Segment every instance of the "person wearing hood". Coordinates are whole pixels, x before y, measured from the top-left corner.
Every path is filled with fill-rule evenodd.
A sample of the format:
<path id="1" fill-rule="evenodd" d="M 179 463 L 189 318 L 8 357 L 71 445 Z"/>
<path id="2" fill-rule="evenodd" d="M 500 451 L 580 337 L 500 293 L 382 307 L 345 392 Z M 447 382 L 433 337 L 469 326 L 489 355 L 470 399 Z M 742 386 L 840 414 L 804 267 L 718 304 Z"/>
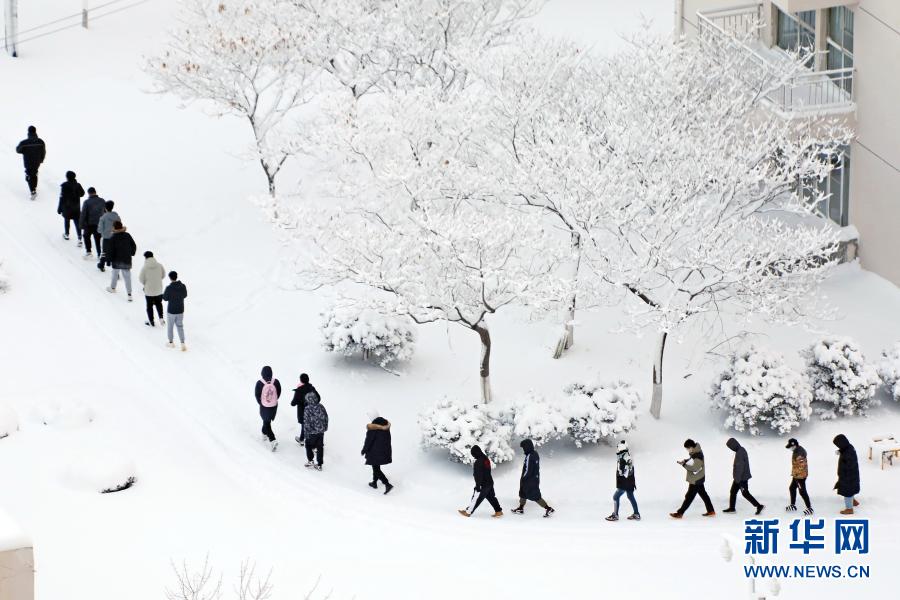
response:
<path id="1" fill-rule="evenodd" d="M 474 445 L 469 451 L 474 460 L 473 465 L 473 474 L 475 485 L 472 497 L 467 508 L 458 510 L 459 514 L 464 517 L 470 517 L 482 502 L 486 499 L 494 510 L 493 518 L 503 517 L 502 509 L 496 497 L 493 479 L 491 473 L 491 462 L 478 445 Z"/>
<path id="2" fill-rule="evenodd" d="M 324 434 L 328 429 L 328 414 L 318 394 L 307 394 L 304 411 L 304 424 L 305 446 L 307 458 L 306 467 L 315 469 L 319 471 L 323 470 L 324 452 Z"/>
<path id="3" fill-rule="evenodd" d="M 307 398 L 310 394 L 314 394 L 321 402 L 321 398 L 315 387 L 310 382 L 309 375 L 303 372 L 299 378 L 299 386 L 293 390 L 294 394 L 291 402 L 291 406 L 297 406 L 297 417 L 300 428 L 300 435 L 295 437 L 295 441 L 302 446 L 305 444 L 305 440 L 303 428 L 305 407 L 307 403 Z"/>
<path id="4" fill-rule="evenodd" d="M 139 274 L 139 282 L 142 284 L 145 297 L 147 320 L 145 324 L 151 327 L 155 327 L 154 314 L 154 307 L 161 324 L 165 324 L 165 320 L 163 316 L 163 282 L 166 273 L 163 265 L 158 262 L 154 256 L 153 252 L 148 250 L 144 254 L 145 261 Z"/>
<path id="5" fill-rule="evenodd" d="M 855 497 L 860 491 L 860 477 L 857 453 L 844 434 L 839 434 L 832 441 L 837 448 L 838 460 L 837 473 L 838 479 L 834 487 L 838 494 L 844 498 L 845 508 L 839 512 L 843 515 L 854 515 L 854 507 L 860 506 Z"/>
<path id="6" fill-rule="evenodd" d="M 277 412 L 277 407 L 281 392 L 281 385 L 278 379 L 273 378 L 273 372 L 271 366 L 264 366 L 261 371 L 261 379 L 256 382 L 254 394 L 259 407 L 259 413 L 262 420 L 262 430 L 263 439 L 270 443 L 273 452 L 277 449 L 278 443 L 271 426 L 272 421 L 274 420 Z"/>
<path id="7" fill-rule="evenodd" d="M 83 231 L 85 251 L 84 259 L 89 259 L 93 256 L 92 251 L 92 240 L 96 246 L 98 257 L 101 253 L 101 236 L 98 229 L 100 220 L 105 212 L 105 200 L 98 196 L 94 187 L 89 187 L 87 191 L 88 197 L 82 205 L 79 223 Z"/>
<path id="8" fill-rule="evenodd" d="M 367 424 L 365 438 L 361 453 L 365 458 L 365 464 L 372 467 L 372 480 L 368 485 L 377 490 L 379 480 L 385 485 L 384 495 L 388 494 L 394 487 L 383 472 L 381 466 L 392 463 L 392 451 L 390 427 L 391 423 L 379 415 Z"/>
<path id="9" fill-rule="evenodd" d="M 706 511 L 702 516 L 709 517 L 714 517 L 716 513 L 708 494 L 705 489 L 705 465 L 704 456 L 700 444 L 688 438 L 684 443 L 684 447 L 689 453 L 689 458 L 676 461 L 686 470 L 686 479 L 688 487 L 683 503 L 677 511 L 669 514 L 672 518 L 681 519 L 695 497 L 699 495 L 704 503 Z"/>
<path id="10" fill-rule="evenodd" d="M 106 201 L 104 205 L 105 211 L 101 216 L 98 222 L 98 228 L 102 241 L 102 248 L 98 248 L 99 261 L 97 267 L 101 272 L 105 271 L 105 265 L 110 264 L 108 254 L 107 245 L 112 237 L 115 223 L 121 221 L 118 213 L 114 211 L 114 201 Z"/>
<path id="11" fill-rule="evenodd" d="M 790 503 L 786 508 L 786 512 L 793 512 L 797 510 L 796 503 L 796 497 L 798 490 L 806 506 L 804 511 L 804 515 L 812 515 L 814 512 L 806 487 L 806 480 L 808 476 L 808 471 L 807 452 L 799 443 L 797 439 L 791 437 L 785 447 L 792 450 L 791 473 L 792 480 L 789 486 Z"/>
<path id="12" fill-rule="evenodd" d="M 168 347 L 174 348 L 174 331 L 177 330 L 181 346 L 181 351 L 186 351 L 184 325 L 185 300 L 188 295 L 185 284 L 178 279 L 178 273 L 175 271 L 170 271 L 168 275 L 170 281 L 163 293 L 162 299 L 167 303 L 166 311 L 167 321 L 167 329 Z M 280 387 L 279 392 L 280 397 Z"/>
<path id="13" fill-rule="evenodd" d="M 85 193 L 83 188 L 76 178 L 76 173 L 72 171 L 66 171 L 66 181 L 61 184 L 60 189 L 60 194 L 57 213 L 63 217 L 64 221 L 64 231 L 63 238 L 68 241 L 70 232 L 70 222 L 74 222 L 78 243 L 78 247 L 82 247 L 82 232 L 79 223 L 81 212 L 81 199 Z"/>
<path id="14" fill-rule="evenodd" d="M 549 517 L 556 511 L 543 500 L 540 489 L 540 457 L 534 447 L 533 440 L 525 439 L 520 444 L 525 456 L 520 480 L 519 497 L 519 506 L 511 511 L 516 514 L 523 514 L 526 501 L 530 500 L 535 502 L 545 509 L 544 517 Z"/>
<path id="15" fill-rule="evenodd" d="M 726 446 L 735 453 L 733 465 L 733 481 L 729 495 L 729 507 L 722 512 L 729 513 L 736 513 L 736 501 L 738 490 L 742 496 L 756 508 L 756 515 L 760 515 L 764 508 L 752 495 L 749 491 L 749 480 L 752 476 L 750 470 L 748 453 L 739 443 L 735 438 L 729 438 L 726 443 Z"/>
<path id="16" fill-rule="evenodd" d="M 634 494 L 636 483 L 633 461 L 625 440 L 621 440 L 617 445 L 616 462 L 616 490 L 613 496 L 614 504 L 614 510 L 612 514 L 605 519 L 608 521 L 619 521 L 618 515 L 621 496 L 626 494 L 634 513 L 628 517 L 628 520 L 641 520 L 638 506 Z"/>
<path id="17" fill-rule="evenodd" d="M 112 268 L 111 284 L 106 290 L 111 293 L 115 293 L 118 280 L 120 276 L 124 279 L 128 301 L 132 302 L 132 283 L 131 278 L 132 258 L 136 252 L 136 243 L 121 221 L 116 221 L 113 225 L 113 233 L 106 245 L 106 256 Z"/>
<path id="18" fill-rule="evenodd" d="M 31 199 L 35 200 L 38 182 L 38 171 L 40 166 L 46 158 L 46 146 L 43 140 L 38 137 L 35 126 L 29 126 L 27 132 L 27 138 L 19 142 L 16 148 L 16 152 L 23 155 L 23 160 L 27 183 L 31 194 Z"/>

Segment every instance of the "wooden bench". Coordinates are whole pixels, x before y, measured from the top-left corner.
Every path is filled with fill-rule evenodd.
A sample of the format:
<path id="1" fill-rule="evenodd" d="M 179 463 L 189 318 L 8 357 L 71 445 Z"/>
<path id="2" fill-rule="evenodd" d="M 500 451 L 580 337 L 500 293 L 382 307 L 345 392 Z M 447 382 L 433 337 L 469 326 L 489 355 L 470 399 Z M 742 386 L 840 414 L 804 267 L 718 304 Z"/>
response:
<path id="1" fill-rule="evenodd" d="M 886 462 L 892 465 L 895 457 L 900 458 L 900 442 L 891 435 L 875 436 L 870 443 L 868 457 L 870 461 L 874 459 L 872 455 L 876 453 L 880 455 L 880 466 L 883 471 Z"/>

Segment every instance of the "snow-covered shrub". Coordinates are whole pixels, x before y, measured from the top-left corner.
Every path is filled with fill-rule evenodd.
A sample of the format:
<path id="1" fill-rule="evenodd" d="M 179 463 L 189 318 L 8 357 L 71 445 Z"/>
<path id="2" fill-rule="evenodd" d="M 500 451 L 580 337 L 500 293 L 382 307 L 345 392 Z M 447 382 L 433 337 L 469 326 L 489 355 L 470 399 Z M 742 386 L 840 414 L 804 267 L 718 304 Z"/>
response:
<path id="1" fill-rule="evenodd" d="M 811 412 L 812 390 L 800 373 L 788 367 L 780 354 L 752 347 L 734 354 L 725 370 L 720 374 L 710 389 L 710 400 L 715 408 L 728 412 L 723 426 L 742 432 L 747 430 L 753 435 L 759 435 L 761 426 L 766 426 L 780 434 L 787 433 L 809 419 Z"/>
<path id="2" fill-rule="evenodd" d="M 79 457 L 69 468 L 70 477 L 78 487 L 94 492 L 104 493 L 111 493 L 130 488 L 137 480 L 136 468 L 134 462 L 128 458 L 120 455 L 113 449 L 99 449 Z"/>
<path id="3" fill-rule="evenodd" d="M 346 356 L 361 355 L 365 361 L 374 356 L 382 367 L 396 361 L 407 361 L 412 357 L 414 346 L 414 334 L 409 321 L 403 318 L 381 314 L 370 308 L 360 309 L 347 306 L 335 306 L 322 314 L 321 331 L 323 345 L 326 351 L 340 353 Z"/>
<path id="4" fill-rule="evenodd" d="M 628 384 L 619 380 L 607 383 L 575 383 L 565 386 L 564 391 L 567 397 L 563 402 L 562 410 L 569 420 L 569 432 L 576 446 L 580 448 L 585 443 L 597 443 L 606 438 L 617 437 L 632 430 L 636 425 L 637 411 L 640 395 Z"/>
<path id="5" fill-rule="evenodd" d="M 18 430 L 18 419 L 17 415 L 13 409 L 5 404 L 0 403 L 0 439 L 7 437 Z"/>
<path id="6" fill-rule="evenodd" d="M 551 441 L 560 439 L 567 435 L 569 428 L 569 419 L 563 412 L 561 404 L 551 402 L 545 397 L 534 392 L 530 392 L 516 399 L 507 406 L 504 413 L 512 427 L 512 432 L 515 437 L 521 439 L 531 439 L 536 447 Z"/>
<path id="7" fill-rule="evenodd" d="M 898 342 L 888 351 L 882 351 L 882 359 L 878 366 L 878 373 L 886 387 L 888 392 L 894 400 L 900 402 L 900 342 Z"/>
<path id="8" fill-rule="evenodd" d="M 69 400 L 64 403 L 57 401 L 42 405 L 37 408 L 35 412 L 36 418 L 43 424 L 67 429 L 85 426 L 92 422 L 94 418 L 94 412 L 92 408 L 86 404 L 78 400 Z"/>
<path id="9" fill-rule="evenodd" d="M 470 452 L 472 445 L 479 445 L 488 457 L 496 464 L 512 460 L 514 453 L 510 445 L 512 426 L 505 421 L 501 408 L 477 404 L 464 403 L 454 399 L 444 398 L 428 411 L 420 416 L 419 421 L 423 446 L 443 448 L 449 452 L 451 460 L 470 465 L 473 461 Z"/>
<path id="10" fill-rule="evenodd" d="M 822 419 L 830 419 L 840 416 L 851 416 L 855 414 L 865 414 L 870 405 L 879 403 L 874 396 L 880 381 L 876 368 L 872 365 L 867 363 L 857 343 L 849 338 L 841 337 L 824 337 L 801 352 L 807 363 L 805 372 L 813 391 L 813 402 L 822 405 L 815 409 Z"/>

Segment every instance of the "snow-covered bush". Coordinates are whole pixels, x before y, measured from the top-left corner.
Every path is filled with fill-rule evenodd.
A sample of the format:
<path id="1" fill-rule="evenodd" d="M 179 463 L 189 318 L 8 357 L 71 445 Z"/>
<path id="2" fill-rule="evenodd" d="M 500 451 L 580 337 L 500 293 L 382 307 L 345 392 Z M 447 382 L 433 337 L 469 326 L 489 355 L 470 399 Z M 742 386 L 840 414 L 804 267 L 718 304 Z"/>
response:
<path id="1" fill-rule="evenodd" d="M 569 432 L 576 446 L 580 448 L 584 443 L 597 443 L 606 438 L 617 437 L 632 430 L 636 426 L 637 408 L 640 398 L 639 394 L 627 383 L 619 381 L 607 383 L 574 383 L 565 387 L 564 391 L 567 396 L 563 404 L 563 410 L 569 419 Z"/>
<path id="2" fill-rule="evenodd" d="M 516 399 L 507 406 L 504 412 L 509 422 L 512 426 L 512 433 L 516 438 L 525 439 L 531 439 L 536 447 L 551 441 L 560 439 L 568 434 L 569 426 L 569 419 L 563 412 L 561 405 L 547 400 L 547 398 L 534 392 L 530 392 Z"/>
<path id="3" fill-rule="evenodd" d="M 800 373 L 788 367 L 780 354 L 752 347 L 734 354 L 725 370 L 719 375 L 710 390 L 710 400 L 715 408 L 728 412 L 723 426 L 742 432 L 747 430 L 753 435 L 760 435 L 760 427 L 765 425 L 780 434 L 787 433 L 809 419 L 811 412 L 812 392 L 810 386 Z"/>
<path id="4" fill-rule="evenodd" d="M 502 409 L 484 405 L 461 402 L 455 399 L 444 398 L 428 411 L 420 415 L 419 422 L 423 446 L 443 448 L 449 452 L 451 460 L 470 465 L 473 461 L 470 451 L 472 446 L 479 445 L 488 457 L 496 464 L 512 460 L 514 452 L 509 444 L 513 428 L 503 417 Z"/>
<path id="5" fill-rule="evenodd" d="M 18 430 L 18 419 L 17 415 L 13 409 L 5 404 L 0 404 L 0 439 L 7 437 Z"/>
<path id="6" fill-rule="evenodd" d="M 886 387 L 888 392 L 894 400 L 900 402 L 900 342 L 898 342 L 888 351 L 882 351 L 882 359 L 878 366 L 878 373 Z"/>
<path id="7" fill-rule="evenodd" d="M 137 480 L 136 468 L 134 462 L 128 458 L 120 455 L 113 449 L 99 449 L 80 457 L 70 465 L 69 472 L 70 477 L 77 487 L 94 492 L 105 493 L 117 492 L 130 488 Z"/>
<path id="8" fill-rule="evenodd" d="M 325 351 L 337 352 L 347 356 L 359 354 L 366 360 L 374 356 L 382 367 L 396 361 L 407 361 L 412 357 L 414 346 L 414 334 L 409 321 L 403 318 L 383 315 L 372 309 L 356 309 L 349 307 L 335 306 L 322 314 L 321 331 Z"/>
<path id="9" fill-rule="evenodd" d="M 870 405 L 879 403 L 874 396 L 880 381 L 875 366 L 867 363 L 857 343 L 849 338 L 841 337 L 824 337 L 801 352 L 807 363 L 805 372 L 813 391 L 813 402 L 822 405 L 815 409 L 822 419 L 830 419 L 840 416 L 851 416 L 857 414 L 865 414 Z"/>
<path id="10" fill-rule="evenodd" d="M 90 406 L 78 400 L 69 400 L 64 403 L 57 401 L 42 405 L 37 408 L 35 412 L 35 417 L 43 424 L 67 429 L 85 426 L 92 422 L 94 418 L 94 411 Z"/>

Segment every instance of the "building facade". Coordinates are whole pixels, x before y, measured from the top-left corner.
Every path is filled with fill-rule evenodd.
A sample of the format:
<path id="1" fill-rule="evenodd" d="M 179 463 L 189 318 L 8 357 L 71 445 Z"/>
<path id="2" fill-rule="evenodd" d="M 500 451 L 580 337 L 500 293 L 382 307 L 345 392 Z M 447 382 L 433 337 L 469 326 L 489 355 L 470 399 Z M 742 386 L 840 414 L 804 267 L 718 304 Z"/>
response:
<path id="1" fill-rule="evenodd" d="M 900 0 L 859 0 L 851 3 L 838 0 L 764 0 L 748 3 L 743 0 L 675 0 L 676 34 L 690 37 L 705 34 L 739 36 L 760 60 L 778 60 L 781 51 L 803 49 L 814 51 L 807 64 L 810 71 L 769 98 L 774 109 L 786 118 L 814 115 L 842 116 L 857 134 L 846 150 L 828 181 L 814 184 L 829 196 L 816 210 L 854 236 L 861 265 L 900 286 Z"/>

